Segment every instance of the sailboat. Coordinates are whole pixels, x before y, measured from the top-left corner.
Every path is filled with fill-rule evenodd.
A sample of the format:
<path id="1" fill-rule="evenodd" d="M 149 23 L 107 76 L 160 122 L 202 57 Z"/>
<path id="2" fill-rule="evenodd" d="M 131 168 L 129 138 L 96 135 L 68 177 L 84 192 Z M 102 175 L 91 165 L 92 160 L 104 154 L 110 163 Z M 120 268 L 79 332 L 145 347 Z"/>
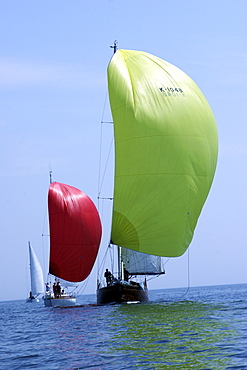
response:
<path id="1" fill-rule="evenodd" d="M 100 218 L 97 210 L 91 199 L 84 193 L 78 189 L 68 185 L 56 182 L 50 184 L 48 195 L 48 204 L 50 235 L 49 274 L 55 278 L 52 290 L 51 285 L 47 286 L 47 290 L 44 296 L 44 302 L 45 306 L 60 307 L 72 306 L 76 304 L 76 298 L 73 292 L 66 292 L 66 287 L 72 284 L 81 282 L 87 278 L 93 267 L 98 251 L 100 243 L 102 230 Z"/>
<path id="2" fill-rule="evenodd" d="M 218 152 L 218 137 L 216 123 L 211 109 L 202 92 L 191 78 L 177 67 L 149 53 L 133 50 L 118 50 L 114 43 L 114 54 L 108 66 L 108 88 L 110 104 L 114 124 L 115 158 L 114 193 L 110 245 L 118 248 L 118 271 L 112 274 L 106 271 L 107 284 L 100 278 L 98 282 L 97 295 L 98 304 L 112 303 L 143 302 L 148 301 L 148 292 L 146 278 L 149 274 L 160 274 L 158 259 L 164 257 L 178 257 L 184 254 L 191 242 L 198 219 L 211 187 L 215 172 Z M 145 275 L 141 283 L 134 282 L 134 276 Z"/>
<path id="3" fill-rule="evenodd" d="M 38 259 L 32 247 L 30 241 L 28 244 L 29 248 L 29 252 L 30 270 L 30 274 L 31 290 L 27 299 L 26 300 L 27 303 L 34 302 L 39 302 L 39 299 L 37 298 L 39 295 L 44 293 L 44 282 L 42 269 Z"/>

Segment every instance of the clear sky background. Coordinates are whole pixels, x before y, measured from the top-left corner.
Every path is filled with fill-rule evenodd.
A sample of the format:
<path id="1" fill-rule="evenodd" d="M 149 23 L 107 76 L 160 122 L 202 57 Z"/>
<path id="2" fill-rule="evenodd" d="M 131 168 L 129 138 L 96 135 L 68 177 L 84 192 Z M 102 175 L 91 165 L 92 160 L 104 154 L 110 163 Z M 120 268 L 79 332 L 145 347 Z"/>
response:
<path id="1" fill-rule="evenodd" d="M 8 0 L 0 2 L 0 211 L 0 264 L 1 300 L 24 299 L 29 291 L 28 280 L 28 241 L 30 240 L 41 262 L 46 276 L 48 256 L 48 238 L 41 235 L 47 232 L 47 194 L 49 183 L 49 171 L 53 170 L 53 180 L 69 184 L 82 190 L 97 204 L 99 163 L 100 128 L 107 90 L 106 69 L 112 55 L 111 46 L 116 38 L 119 48 L 142 50 L 158 56 L 172 63 L 187 73 L 200 86 L 214 113 L 219 131 L 219 154 L 217 170 L 212 188 L 199 220 L 189 251 L 190 286 L 243 283 L 247 282 L 246 222 L 247 196 L 246 192 L 247 174 L 246 126 L 247 94 L 247 1 L 211 0 L 123 0 L 77 0 L 71 1 L 59 0 L 47 1 Z M 169 260 L 166 266 L 166 275 L 149 283 L 150 289 L 161 288 L 188 287 L 188 252 L 183 257 Z M 110 216 L 102 215 L 103 226 L 102 255 L 109 239 Z M 94 269 L 84 293 L 96 293 L 96 267 Z M 112 177 L 107 175 L 105 196 L 112 196 Z M 103 119 L 112 120 L 108 112 Z M 108 146 L 102 155 L 107 156 Z"/>

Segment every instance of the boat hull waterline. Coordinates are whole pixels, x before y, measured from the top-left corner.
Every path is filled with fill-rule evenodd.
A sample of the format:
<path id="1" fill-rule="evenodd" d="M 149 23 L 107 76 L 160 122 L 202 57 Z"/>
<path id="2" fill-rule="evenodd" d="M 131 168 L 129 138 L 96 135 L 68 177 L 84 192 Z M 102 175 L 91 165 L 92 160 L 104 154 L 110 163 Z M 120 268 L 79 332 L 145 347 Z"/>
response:
<path id="1" fill-rule="evenodd" d="M 27 298 L 26 301 L 26 303 L 38 303 L 39 301 L 39 299 L 37 298 Z"/>
<path id="2" fill-rule="evenodd" d="M 97 291 L 97 304 L 99 305 L 103 304 L 118 303 L 133 303 L 148 302 L 148 290 L 145 286 L 144 288 L 139 284 L 134 282 L 116 281 L 112 285 L 100 288 Z"/>
<path id="3" fill-rule="evenodd" d="M 76 298 L 73 296 L 66 294 L 62 294 L 58 297 L 55 297 L 49 294 L 46 294 L 43 298 L 45 307 L 62 307 L 75 306 L 76 302 Z"/>

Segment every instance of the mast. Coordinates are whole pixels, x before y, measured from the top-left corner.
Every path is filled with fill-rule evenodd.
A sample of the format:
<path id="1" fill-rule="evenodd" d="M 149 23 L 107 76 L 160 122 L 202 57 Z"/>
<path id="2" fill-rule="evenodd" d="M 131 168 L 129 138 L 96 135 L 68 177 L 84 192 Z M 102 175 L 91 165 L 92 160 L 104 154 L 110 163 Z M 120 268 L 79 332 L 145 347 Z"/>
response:
<path id="1" fill-rule="evenodd" d="M 121 246 L 117 246 L 118 250 L 118 277 L 121 281 L 123 278 L 123 269 L 122 254 L 122 250 Z M 113 45 L 109 47 L 113 48 L 114 54 L 116 53 L 117 49 L 117 45 L 118 43 L 116 39 L 114 42 L 114 45 Z"/>
<path id="2" fill-rule="evenodd" d="M 118 277 L 121 281 L 123 278 L 123 270 L 122 266 L 123 268 L 122 263 L 122 250 L 121 246 L 118 246 Z"/>
<path id="3" fill-rule="evenodd" d="M 114 49 L 114 55 L 116 53 L 117 49 L 117 45 L 118 43 L 116 39 L 114 42 L 114 45 L 113 46 L 109 46 Z"/>

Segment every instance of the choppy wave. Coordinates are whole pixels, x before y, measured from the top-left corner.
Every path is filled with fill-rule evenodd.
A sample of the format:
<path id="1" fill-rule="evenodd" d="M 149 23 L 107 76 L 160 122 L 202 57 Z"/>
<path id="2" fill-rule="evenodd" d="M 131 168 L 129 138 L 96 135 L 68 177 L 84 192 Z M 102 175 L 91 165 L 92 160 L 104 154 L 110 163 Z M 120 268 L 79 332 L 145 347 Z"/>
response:
<path id="1" fill-rule="evenodd" d="M 36 304 L 27 304 L 23 301 L 0 302 L 1 337 L 0 342 L 0 369 L 100 369 L 116 370 L 127 369 L 225 369 L 247 369 L 247 305 L 246 296 L 247 284 L 225 286 L 193 288 L 184 296 L 182 289 L 176 289 L 149 291 L 150 300 L 147 304 L 94 306 L 95 296 L 81 296 L 79 300 L 83 306 L 65 309 L 44 308 L 43 302 Z"/>

